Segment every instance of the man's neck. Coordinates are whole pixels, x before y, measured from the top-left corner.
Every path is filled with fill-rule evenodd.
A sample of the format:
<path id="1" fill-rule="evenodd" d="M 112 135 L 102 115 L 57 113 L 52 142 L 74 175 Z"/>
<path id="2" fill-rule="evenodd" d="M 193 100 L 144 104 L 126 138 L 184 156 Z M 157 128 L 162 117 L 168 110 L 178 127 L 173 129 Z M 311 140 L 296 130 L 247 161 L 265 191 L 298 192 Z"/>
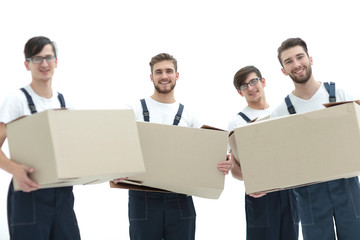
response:
<path id="1" fill-rule="evenodd" d="M 296 96 L 302 99 L 307 100 L 308 100 L 313 97 L 320 87 L 321 86 L 321 82 L 319 82 L 315 81 L 313 77 L 310 80 L 305 83 L 300 84 L 294 82 L 295 88 L 295 89 L 292 93 Z"/>
<path id="2" fill-rule="evenodd" d="M 253 108 L 251 109 L 262 110 L 266 109 L 270 106 L 269 105 L 266 100 L 265 96 L 263 97 L 258 101 L 256 102 L 248 102 L 248 107 Z"/>
<path id="3" fill-rule="evenodd" d="M 45 98 L 51 98 L 52 96 L 52 87 L 51 80 L 47 81 L 35 81 L 33 80 L 30 85 L 33 91 L 38 95 Z"/>
<path id="4" fill-rule="evenodd" d="M 165 94 L 159 93 L 155 90 L 153 95 L 151 97 L 152 99 L 162 103 L 172 103 L 176 102 L 174 95 L 174 91 L 173 91 L 170 93 Z"/>

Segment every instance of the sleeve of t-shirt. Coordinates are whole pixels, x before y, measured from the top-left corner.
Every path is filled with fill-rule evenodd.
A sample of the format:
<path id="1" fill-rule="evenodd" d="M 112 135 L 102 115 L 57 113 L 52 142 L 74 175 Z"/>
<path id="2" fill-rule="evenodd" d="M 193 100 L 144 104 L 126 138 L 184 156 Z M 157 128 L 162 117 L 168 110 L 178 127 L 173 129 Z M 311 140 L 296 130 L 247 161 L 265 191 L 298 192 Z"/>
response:
<path id="1" fill-rule="evenodd" d="M 233 120 L 229 122 L 228 127 L 228 131 L 230 132 L 234 130 L 236 128 L 243 125 L 247 124 L 247 122 L 241 118 L 240 119 L 237 115 Z"/>
<path id="2" fill-rule="evenodd" d="M 190 127 L 196 128 L 200 128 L 204 125 L 202 121 L 196 116 L 194 115 L 190 115 L 189 113 L 191 120 L 191 125 Z"/>
<path id="3" fill-rule="evenodd" d="M 276 118 L 282 116 L 289 115 L 289 113 L 287 107 L 285 103 L 285 101 L 284 101 L 278 105 L 272 112 L 270 115 L 270 118 Z"/>
<path id="4" fill-rule="evenodd" d="M 184 106 L 184 109 L 182 115 L 182 121 L 186 121 L 188 127 L 197 128 L 201 128 L 204 124 L 204 122 L 200 119 L 198 115 L 194 114 L 195 110 L 194 112 L 193 109 L 190 109 L 186 106 Z"/>
<path id="5" fill-rule="evenodd" d="M 349 92 L 346 91 L 341 88 L 337 88 L 336 91 L 336 100 L 337 102 L 348 101 L 353 101 L 354 99 Z"/>
<path id="6" fill-rule="evenodd" d="M 143 121 L 143 112 L 140 101 L 139 101 L 135 103 L 127 104 L 127 106 L 128 108 L 133 110 L 135 116 L 135 120 L 138 121 Z"/>
<path id="7" fill-rule="evenodd" d="M 21 102 L 18 97 L 14 94 L 11 94 L 4 98 L 4 99 L 0 108 L 0 122 L 7 124 L 8 123 L 22 116 L 24 111 Z"/>

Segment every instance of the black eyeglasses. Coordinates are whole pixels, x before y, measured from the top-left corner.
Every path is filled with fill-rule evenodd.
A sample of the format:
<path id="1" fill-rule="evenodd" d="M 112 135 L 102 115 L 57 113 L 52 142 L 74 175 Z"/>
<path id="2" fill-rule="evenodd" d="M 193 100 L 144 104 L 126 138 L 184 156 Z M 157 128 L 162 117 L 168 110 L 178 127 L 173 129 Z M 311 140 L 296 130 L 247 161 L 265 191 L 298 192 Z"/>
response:
<path id="1" fill-rule="evenodd" d="M 249 82 L 249 83 L 242 84 L 239 88 L 240 91 L 243 91 L 247 89 L 248 87 L 248 85 L 253 86 L 255 86 L 261 78 L 259 77 L 257 78 L 251 79 Z"/>
<path id="2" fill-rule="evenodd" d="M 34 64 L 40 64 L 44 61 L 42 60 L 46 60 L 47 63 L 53 63 L 55 61 L 56 57 L 51 55 L 50 55 L 43 57 L 37 56 L 30 58 L 26 58 L 27 61 L 31 61 Z"/>

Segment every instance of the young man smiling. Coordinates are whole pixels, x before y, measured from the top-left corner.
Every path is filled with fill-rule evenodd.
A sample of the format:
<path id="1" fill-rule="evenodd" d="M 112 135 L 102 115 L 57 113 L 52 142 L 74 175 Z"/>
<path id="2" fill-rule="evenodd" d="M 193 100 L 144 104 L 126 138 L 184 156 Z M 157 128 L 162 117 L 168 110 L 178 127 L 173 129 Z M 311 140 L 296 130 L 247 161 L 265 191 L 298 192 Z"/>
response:
<path id="1" fill-rule="evenodd" d="M 7 157 L 1 149 L 0 152 L 0 167 L 11 174 L 18 183 L 22 191 L 14 191 L 13 186 L 11 181 L 8 194 L 8 221 L 10 237 L 13 240 L 75 240 L 80 239 L 80 235 L 75 214 L 73 209 L 74 199 L 72 187 L 41 189 L 39 191 L 39 185 L 30 179 L 28 175 L 37 170 L 27 166 L 18 164 Z M 30 85 L 18 90 L 5 98 L 0 110 L 0 146 L 1 148 L 6 138 L 6 124 L 11 121 L 25 115 L 30 115 L 40 111 L 57 108 L 65 108 L 65 101 L 62 96 L 52 89 L 52 78 L 58 61 L 54 42 L 45 37 L 34 37 L 27 42 L 24 49 L 26 69 L 31 72 L 32 78 Z"/>
<path id="2" fill-rule="evenodd" d="M 196 215 L 192 197 L 187 195 L 174 193 L 163 193 L 139 191 L 129 190 L 129 206 L 130 238 L 133 240 L 160 240 L 164 239 L 171 240 L 191 240 L 195 239 L 195 223 Z M 202 126 L 195 116 L 186 109 L 183 105 L 176 101 L 174 94 L 175 87 L 179 76 L 177 69 L 177 60 L 171 55 L 164 52 L 153 57 L 150 62 L 151 71 L 150 78 L 154 85 L 154 91 L 152 95 L 145 99 L 141 99 L 133 109 L 135 113 L 136 120 L 164 124 L 198 128 Z M 230 169 L 230 161 L 224 161 L 219 170 L 227 173 Z"/>
<path id="3" fill-rule="evenodd" d="M 298 240 L 298 227 L 293 218 L 293 210 L 289 200 L 291 196 L 287 190 L 265 194 L 254 194 L 245 196 L 245 203 L 247 230 L 246 235 L 246 240 Z M 228 131 L 231 131 L 238 127 L 243 125 L 254 119 L 268 116 L 272 113 L 268 103 L 267 103 L 264 89 L 266 82 L 258 68 L 251 66 L 247 66 L 242 68 L 235 74 L 233 83 L 238 93 L 245 98 L 248 105 L 229 123 Z M 243 180 L 243 177 L 240 163 L 231 153 L 231 159 L 233 166 L 231 170 L 233 177 L 239 180 Z M 241 152 L 239 157 L 241 161 Z"/>
<path id="4" fill-rule="evenodd" d="M 302 187 L 294 188 L 293 192 L 298 206 L 304 240 L 327 240 L 336 239 L 334 227 L 336 230 L 337 240 L 351 240 L 358 239 L 360 235 L 360 188 L 358 177 L 335 180 Z M 281 65 L 283 74 L 290 77 L 294 83 L 295 89 L 285 99 L 285 101 L 275 109 L 271 115 L 272 118 L 285 115 L 308 112 L 325 108 L 322 104 L 334 101 L 338 102 L 354 100 L 349 94 L 340 88 L 336 87 L 334 83 L 329 84 L 316 81 L 312 72 L 313 58 L 309 56 L 306 42 L 299 38 L 291 38 L 284 41 L 278 49 L 278 58 Z"/>

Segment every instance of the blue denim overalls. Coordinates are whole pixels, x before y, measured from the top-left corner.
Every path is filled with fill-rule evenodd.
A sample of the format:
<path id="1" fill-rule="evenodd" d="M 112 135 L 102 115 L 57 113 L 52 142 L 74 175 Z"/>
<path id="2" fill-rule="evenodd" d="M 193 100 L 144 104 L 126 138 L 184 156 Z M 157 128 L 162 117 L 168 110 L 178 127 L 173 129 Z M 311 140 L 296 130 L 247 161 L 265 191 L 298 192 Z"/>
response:
<path id="1" fill-rule="evenodd" d="M 292 193 L 288 190 L 283 190 L 281 191 L 271 192 L 260 198 L 254 198 L 248 195 L 245 195 L 245 205 L 247 229 L 246 238 L 248 240 L 298 240 L 298 218 L 297 211 L 294 207 L 292 199 Z M 244 113 L 240 112 L 238 114 L 247 122 L 251 121 Z"/>
<path id="2" fill-rule="evenodd" d="M 360 187 L 358 177 L 354 177 L 352 178 L 335 180 L 302 187 L 293 189 L 294 194 L 298 205 L 304 240 L 335 240 L 334 222 L 336 227 L 337 240 L 351 240 L 360 239 Z"/>
<path id="3" fill-rule="evenodd" d="M 171 240 L 193 240 L 195 237 L 195 225 L 196 215 L 192 197 L 183 194 L 171 193 L 164 193 L 141 191 L 129 190 L 129 210 L 130 236 L 131 240 L 160 240 L 164 239 Z M 144 121 L 149 122 L 149 113 L 144 98 L 141 102 L 143 110 Z M 180 121 L 184 105 L 180 104 L 178 112 L 175 117 L 173 125 L 177 125 Z"/>
<path id="4" fill-rule="evenodd" d="M 14 191 L 13 186 L 13 182 L 12 180 L 9 187 L 7 207 L 8 211 L 8 221 L 10 240 L 80 240 L 80 235 L 75 214 L 73 209 L 74 203 L 74 198 L 72 190 L 72 187 L 42 189 L 28 193 L 21 191 Z M 22 90 L 26 96 L 32 114 L 36 113 L 36 109 L 31 97 L 23 87 Z M 62 95 L 59 92 L 58 97 L 62 108 L 65 108 L 65 102 Z"/>
<path id="5" fill-rule="evenodd" d="M 299 212 L 304 240 L 335 240 L 337 235 L 337 240 L 351 240 L 360 239 L 360 186 L 358 176 L 346 179 L 340 179 L 311 185 L 292 189 Z M 329 94 L 329 102 L 336 102 L 335 87 L 335 83 L 323 83 Z M 288 95 L 285 100 L 290 114 L 296 113 Z M 335 235 L 334 222 L 336 227 L 336 233 Z"/>

